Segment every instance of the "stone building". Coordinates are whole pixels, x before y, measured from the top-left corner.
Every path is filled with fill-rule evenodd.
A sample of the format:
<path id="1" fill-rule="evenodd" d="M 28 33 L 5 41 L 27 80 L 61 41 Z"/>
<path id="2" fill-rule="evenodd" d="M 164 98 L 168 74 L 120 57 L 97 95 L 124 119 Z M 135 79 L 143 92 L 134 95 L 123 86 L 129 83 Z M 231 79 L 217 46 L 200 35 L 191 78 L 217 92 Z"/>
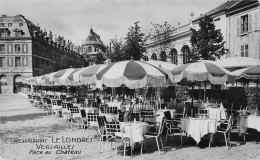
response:
<path id="1" fill-rule="evenodd" d="M 190 42 L 191 33 L 192 35 L 191 28 L 194 26 L 191 22 L 184 25 L 178 25 L 177 27 L 170 31 L 170 36 L 171 42 L 169 45 L 168 49 L 164 51 L 161 51 L 160 47 L 160 43 L 164 43 L 162 39 L 161 42 L 149 40 L 147 44 L 146 48 L 147 52 L 143 54 L 146 56 L 146 60 L 149 59 L 158 60 L 162 60 L 162 58 L 166 56 L 167 61 L 176 64 L 181 64 L 189 62 L 189 58 L 190 50 L 191 46 L 189 40 Z"/>
<path id="2" fill-rule="evenodd" d="M 226 13 L 227 19 L 226 18 L 227 24 L 227 41 L 226 39 L 227 45 L 227 49 L 229 50 L 228 55 L 228 57 L 249 57 L 253 58 L 260 59 L 260 8 L 259 1 L 257 0 L 251 0 L 249 1 L 242 1 L 233 7 L 229 9 Z"/>
<path id="3" fill-rule="evenodd" d="M 220 30 L 223 36 L 223 40 L 227 43 L 225 43 L 226 55 L 221 58 L 238 56 L 255 58 L 260 59 L 260 33 L 259 29 L 260 21 L 259 0 L 231 0 L 225 2 L 219 6 L 213 9 L 206 13 L 201 15 L 195 19 L 191 18 L 190 22 L 183 25 L 179 25 L 171 31 L 171 46 L 168 50 L 160 51 L 159 47 L 161 42 L 155 41 L 150 40 L 146 46 L 147 52 L 143 54 L 145 54 L 147 59 L 156 59 L 160 60 L 163 53 L 167 56 L 167 61 L 176 64 L 181 64 L 189 62 L 189 56 L 191 47 L 190 40 L 192 34 L 190 29 L 192 28 L 198 30 L 199 26 L 198 24 L 201 19 L 205 16 L 209 16 L 213 18 L 213 22 L 216 30 Z"/>
<path id="4" fill-rule="evenodd" d="M 95 33 L 91 27 L 88 37 L 83 42 L 81 48 L 81 55 L 82 55 L 86 58 L 89 63 L 89 65 L 93 65 L 95 63 L 97 56 L 102 56 L 106 57 L 106 47 L 103 43 L 103 42 L 98 34 Z"/>
<path id="5" fill-rule="evenodd" d="M 69 41 L 66 42 L 64 38 L 59 36 L 54 37 L 50 30 L 49 34 L 44 30 L 43 32 L 40 27 L 35 25 L 23 16 L 21 15 L 14 16 L 10 16 L 2 15 L 0 18 L 0 86 L 0 92 L 5 93 L 17 93 L 20 89 L 19 82 L 24 78 L 33 76 L 37 76 L 64 68 L 69 67 L 79 67 L 86 66 L 86 62 L 83 56 L 79 54 L 79 47 L 74 45 Z"/>

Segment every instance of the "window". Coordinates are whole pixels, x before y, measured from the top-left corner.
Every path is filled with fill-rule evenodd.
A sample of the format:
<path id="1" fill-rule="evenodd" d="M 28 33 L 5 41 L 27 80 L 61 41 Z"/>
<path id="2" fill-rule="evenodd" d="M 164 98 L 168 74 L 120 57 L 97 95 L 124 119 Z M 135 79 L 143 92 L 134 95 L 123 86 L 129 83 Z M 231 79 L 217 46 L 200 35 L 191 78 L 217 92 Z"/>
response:
<path id="1" fill-rule="evenodd" d="M 19 27 L 22 27 L 23 25 L 23 23 L 19 23 Z"/>
<path id="2" fill-rule="evenodd" d="M 88 52 L 92 52 L 92 47 L 90 46 L 89 45 L 87 53 Z"/>
<path id="3" fill-rule="evenodd" d="M 151 57 L 152 60 L 157 60 L 157 56 L 154 52 Z"/>
<path id="4" fill-rule="evenodd" d="M 183 54 L 183 64 L 191 62 L 190 61 L 190 50 L 188 46 L 184 46 L 182 50 Z"/>
<path id="5" fill-rule="evenodd" d="M 12 23 L 8 23 L 8 27 L 11 27 L 12 25 Z"/>
<path id="6" fill-rule="evenodd" d="M 8 37 L 8 35 L 6 31 L 0 31 L 0 38 L 7 37 Z"/>
<path id="7" fill-rule="evenodd" d="M 245 45 L 241 45 L 241 57 L 248 57 L 248 44 L 243 44 Z"/>
<path id="8" fill-rule="evenodd" d="M 0 57 L 0 67 L 4 67 L 5 57 Z"/>
<path id="9" fill-rule="evenodd" d="M 7 61 L 8 60 L 7 66 L 8 64 L 8 67 L 12 67 L 13 65 L 13 57 L 8 57 Z"/>
<path id="10" fill-rule="evenodd" d="M 23 57 L 23 66 L 28 66 L 28 57 Z"/>
<path id="11" fill-rule="evenodd" d="M 7 79 L 6 75 L 0 75 L 0 81 L 1 85 L 7 85 Z"/>
<path id="12" fill-rule="evenodd" d="M 12 44 L 8 44 L 7 47 L 7 53 L 13 53 L 13 45 Z"/>
<path id="13" fill-rule="evenodd" d="M 27 53 L 28 51 L 28 45 L 27 44 L 23 44 L 23 53 Z"/>
<path id="14" fill-rule="evenodd" d="M 242 16 L 241 19 L 241 33 L 244 34 L 242 33 L 247 33 L 248 31 L 248 15 L 244 15 L 246 16 Z"/>
<path id="15" fill-rule="evenodd" d="M 20 48 L 21 50 L 20 45 L 20 44 L 15 44 L 15 52 L 20 52 Z"/>
<path id="16" fill-rule="evenodd" d="M 178 57 L 177 50 L 176 49 L 172 49 L 169 55 L 169 57 L 171 61 L 171 63 L 176 64 L 178 63 Z"/>
<path id="17" fill-rule="evenodd" d="M 15 67 L 20 67 L 20 57 L 15 57 Z"/>
<path id="18" fill-rule="evenodd" d="M 21 32 L 15 32 L 15 37 L 21 37 L 22 36 Z"/>
<path id="19" fill-rule="evenodd" d="M 5 44 L 0 44 L 0 52 L 5 52 Z"/>

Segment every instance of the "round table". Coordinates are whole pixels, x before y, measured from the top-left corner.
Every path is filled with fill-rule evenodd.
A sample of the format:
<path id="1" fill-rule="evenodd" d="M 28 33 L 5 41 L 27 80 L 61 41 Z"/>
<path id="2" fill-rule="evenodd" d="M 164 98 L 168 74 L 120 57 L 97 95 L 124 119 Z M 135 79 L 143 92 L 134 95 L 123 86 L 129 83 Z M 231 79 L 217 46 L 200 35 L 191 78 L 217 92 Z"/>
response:
<path id="1" fill-rule="evenodd" d="M 121 128 L 123 133 L 125 137 L 129 137 L 130 138 L 130 142 L 132 147 L 134 146 L 134 143 L 143 141 L 143 138 L 146 133 L 147 133 L 148 125 L 147 123 L 143 122 L 136 122 L 132 123 L 126 122 L 120 122 Z M 118 135 L 116 136 L 121 136 L 119 135 Z"/>

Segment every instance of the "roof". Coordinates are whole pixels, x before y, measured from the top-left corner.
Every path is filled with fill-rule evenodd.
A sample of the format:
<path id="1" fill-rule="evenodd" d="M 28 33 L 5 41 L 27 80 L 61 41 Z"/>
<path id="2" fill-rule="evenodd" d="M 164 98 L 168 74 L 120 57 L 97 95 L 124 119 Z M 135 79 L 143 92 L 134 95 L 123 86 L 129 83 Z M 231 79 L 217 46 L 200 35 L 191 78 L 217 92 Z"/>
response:
<path id="1" fill-rule="evenodd" d="M 84 42 L 84 44 L 88 45 L 89 44 L 95 44 L 104 46 L 104 45 L 101 39 L 100 40 L 100 36 L 94 32 L 92 28 L 91 27 L 90 32 L 88 36 Z"/>
<path id="2" fill-rule="evenodd" d="M 0 27 L 5 27 L 9 30 L 14 31 L 23 31 L 24 33 L 24 37 L 31 37 L 33 33 L 33 31 L 38 30 L 36 31 L 40 30 L 40 27 L 38 27 L 32 23 L 32 22 L 28 20 L 22 15 L 19 14 L 15 16 L 8 16 L 4 15 L 0 16 L 0 25 L 2 23 L 5 25 Z M 26 23 L 27 25 L 18 26 L 19 23 Z M 12 23 L 12 25 L 10 26 L 7 24 Z"/>
<path id="3" fill-rule="evenodd" d="M 199 20 L 203 17 L 205 16 L 209 16 L 219 13 L 223 11 L 225 11 L 229 9 L 235 5 L 241 2 L 242 1 L 244 0 L 230 0 L 228 1 L 227 1 L 219 6 L 213 9 L 197 18 L 192 22 L 195 22 Z"/>
<path id="4" fill-rule="evenodd" d="M 231 8 L 230 7 L 228 11 L 232 11 L 239 8 L 242 8 L 251 4 L 257 4 L 257 2 L 259 6 L 259 0 L 241 0 L 239 4 L 238 2 L 235 6 L 234 4 Z"/>
<path id="5" fill-rule="evenodd" d="M 26 21 L 24 20 L 22 15 L 13 16 L 9 16 L 3 15 L 0 17 L 0 23 L 9 23 L 16 22 L 14 23 L 21 22 L 22 23 Z"/>

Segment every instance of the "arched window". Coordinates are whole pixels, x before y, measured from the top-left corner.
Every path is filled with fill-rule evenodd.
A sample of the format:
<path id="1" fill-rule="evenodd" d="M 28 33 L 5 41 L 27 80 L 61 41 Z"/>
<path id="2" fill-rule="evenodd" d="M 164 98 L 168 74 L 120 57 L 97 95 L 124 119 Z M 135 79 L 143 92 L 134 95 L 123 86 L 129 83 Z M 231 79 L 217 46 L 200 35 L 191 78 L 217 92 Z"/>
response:
<path id="1" fill-rule="evenodd" d="M 157 60 L 157 56 L 154 52 L 151 57 L 152 60 Z"/>
<path id="2" fill-rule="evenodd" d="M 1 85 L 7 85 L 7 76 L 5 75 L 0 75 L 0 81 Z"/>
<path id="3" fill-rule="evenodd" d="M 92 52 L 92 46 L 88 46 L 87 52 Z"/>
<path id="4" fill-rule="evenodd" d="M 191 62 L 190 61 L 190 49 L 186 44 L 185 47 L 184 45 L 182 49 L 183 57 L 183 64 Z"/>
<path id="5" fill-rule="evenodd" d="M 166 56 L 166 52 L 164 51 L 163 50 L 160 54 L 160 60 L 162 61 L 166 61 L 167 60 Z"/>
<path id="6" fill-rule="evenodd" d="M 169 59 L 170 57 L 171 63 L 172 63 L 177 65 L 178 63 L 178 56 L 177 51 L 174 47 L 170 52 L 169 55 Z"/>

